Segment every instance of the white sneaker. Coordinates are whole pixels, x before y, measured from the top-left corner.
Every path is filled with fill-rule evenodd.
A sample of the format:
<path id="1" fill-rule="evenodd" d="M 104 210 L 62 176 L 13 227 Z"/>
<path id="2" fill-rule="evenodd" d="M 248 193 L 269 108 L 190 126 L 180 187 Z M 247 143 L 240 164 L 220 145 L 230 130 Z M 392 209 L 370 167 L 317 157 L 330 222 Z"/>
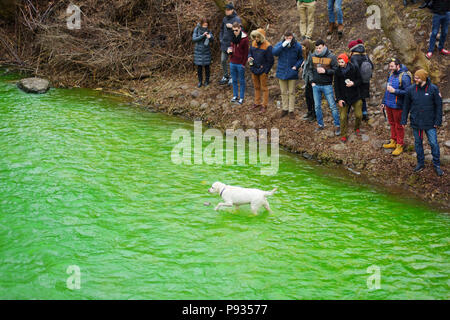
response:
<path id="1" fill-rule="evenodd" d="M 241 98 L 240 100 L 239 98 L 238 104 L 242 105 L 244 100 Z"/>
<path id="2" fill-rule="evenodd" d="M 235 95 L 231 100 L 232 103 L 234 103 L 238 102 L 238 99 Z"/>

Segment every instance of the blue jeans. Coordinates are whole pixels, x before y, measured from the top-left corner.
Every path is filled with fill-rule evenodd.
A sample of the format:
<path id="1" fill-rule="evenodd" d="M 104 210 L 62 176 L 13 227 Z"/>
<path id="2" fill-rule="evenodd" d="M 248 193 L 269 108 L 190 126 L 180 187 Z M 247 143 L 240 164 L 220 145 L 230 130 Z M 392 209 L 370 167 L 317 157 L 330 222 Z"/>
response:
<path id="1" fill-rule="evenodd" d="M 324 94 L 327 101 L 332 112 L 335 127 L 339 127 L 340 125 L 339 113 L 334 96 L 333 89 L 333 85 L 316 85 L 311 88 L 313 88 L 313 92 L 316 116 L 319 126 L 324 126 L 322 110 L 321 105 L 322 97 L 322 93 Z"/>
<path id="2" fill-rule="evenodd" d="M 233 92 L 233 96 L 242 99 L 244 99 L 245 91 L 245 68 L 242 64 L 238 64 L 230 63 L 230 71 L 232 80 Z M 239 85 L 240 87 L 240 96 L 239 93 Z"/>
<path id="3" fill-rule="evenodd" d="M 430 145 L 433 158 L 433 165 L 439 168 L 440 164 L 440 151 L 437 139 L 437 134 L 436 127 L 428 130 L 421 130 L 413 128 L 413 133 L 415 140 L 415 149 L 417 156 L 417 161 L 418 165 L 424 165 L 424 159 L 425 159 L 423 147 L 423 133 L 425 132 L 427 136 L 429 145 Z"/>
<path id="4" fill-rule="evenodd" d="M 362 99 L 363 104 L 362 107 L 362 113 L 363 115 L 367 115 L 368 113 L 367 108 L 367 104 L 366 99 Z"/>
<path id="5" fill-rule="evenodd" d="M 342 4 L 342 0 L 328 0 L 328 8 L 329 22 L 335 22 L 335 12 L 334 12 L 336 9 L 337 16 L 337 20 L 338 24 L 343 24 L 343 19 Z"/>
<path id="6" fill-rule="evenodd" d="M 429 47 L 428 52 L 433 52 L 435 48 L 436 37 L 439 31 L 440 26 L 441 28 L 441 33 L 439 42 L 438 49 L 440 52 L 443 48 L 444 50 L 444 45 L 446 40 L 450 18 L 450 12 L 446 12 L 448 13 L 444 15 L 434 14 L 432 20 L 432 32 L 430 38 Z"/>

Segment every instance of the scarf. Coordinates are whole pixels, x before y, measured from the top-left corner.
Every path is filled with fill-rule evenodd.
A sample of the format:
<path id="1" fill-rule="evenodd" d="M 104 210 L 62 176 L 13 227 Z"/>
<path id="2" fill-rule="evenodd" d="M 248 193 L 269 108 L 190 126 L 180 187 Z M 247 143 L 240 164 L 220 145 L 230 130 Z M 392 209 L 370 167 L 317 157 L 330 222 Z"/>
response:
<path id="1" fill-rule="evenodd" d="M 241 40 L 242 36 L 242 30 L 237 37 L 233 32 L 233 36 L 232 41 L 234 44 L 239 44 Z"/>

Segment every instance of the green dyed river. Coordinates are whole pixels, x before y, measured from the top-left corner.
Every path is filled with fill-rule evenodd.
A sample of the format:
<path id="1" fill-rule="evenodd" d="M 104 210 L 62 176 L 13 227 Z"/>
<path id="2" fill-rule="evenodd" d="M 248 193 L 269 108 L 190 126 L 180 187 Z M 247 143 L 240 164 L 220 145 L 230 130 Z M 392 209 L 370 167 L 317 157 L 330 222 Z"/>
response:
<path id="1" fill-rule="evenodd" d="M 421 203 L 356 183 L 344 175 L 280 151 L 279 171 L 275 176 L 260 175 L 260 165 L 182 165 L 173 163 L 170 156 L 175 144 L 171 139 L 172 132 L 178 128 L 193 130 L 193 123 L 135 108 L 115 97 L 84 89 L 54 89 L 43 95 L 27 95 L 16 88 L 13 76 L 2 76 L 0 80 L 0 298 L 5 299 L 450 299 L 450 218 L 445 212 L 437 212 Z M 221 198 L 206 191 L 217 180 L 227 184 L 271 190 L 275 185 L 279 189 L 269 200 L 274 214 L 262 210 L 254 217 L 248 206 L 216 212 L 214 208 Z"/>

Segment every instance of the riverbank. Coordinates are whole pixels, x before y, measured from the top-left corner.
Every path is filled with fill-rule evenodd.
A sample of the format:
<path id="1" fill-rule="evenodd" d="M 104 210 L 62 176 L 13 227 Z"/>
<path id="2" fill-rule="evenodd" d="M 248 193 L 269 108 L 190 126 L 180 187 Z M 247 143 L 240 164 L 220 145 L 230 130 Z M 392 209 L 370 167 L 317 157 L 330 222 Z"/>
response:
<path id="1" fill-rule="evenodd" d="M 346 26 L 344 38 L 340 40 L 336 35 L 326 36 L 326 4 L 321 2 L 317 4 L 316 28 L 313 35 L 314 39 L 323 38 L 335 54 L 348 51 L 347 45 L 349 41 L 362 37 L 375 65 L 375 73 L 371 83 L 371 98 L 368 104 L 370 121 L 362 124 L 361 138 L 351 134 L 347 143 L 343 144 L 334 136 L 330 111 L 325 102 L 323 106 L 326 129 L 319 134 L 314 132 L 316 124 L 303 120 L 306 108 L 303 96 L 302 81 L 298 81 L 295 119 L 280 118 L 281 110 L 277 108 L 280 92 L 275 73 L 276 65 L 269 76 L 270 104 L 268 110 L 263 114 L 251 109 L 253 102 L 253 90 L 249 71 L 246 72 L 247 88 L 245 104 L 241 106 L 231 104 L 231 87 L 218 85 L 221 74 L 219 58 L 216 54 L 213 59 L 211 85 L 206 88 L 196 88 L 197 81 L 194 68 L 183 72 L 170 67 L 166 73 L 155 72 L 143 78 L 134 80 L 121 80 L 113 78 L 109 80 L 89 79 L 69 73 L 54 73 L 41 67 L 38 76 L 49 77 L 55 87 L 70 87 L 79 85 L 110 91 L 130 97 L 138 104 L 148 109 L 193 120 L 200 119 L 207 125 L 221 129 L 234 128 L 250 129 L 275 128 L 280 129 L 280 145 L 292 152 L 296 153 L 305 158 L 328 164 L 349 168 L 355 175 L 356 179 L 367 180 L 374 184 L 405 191 L 422 200 L 445 209 L 450 209 L 450 147 L 445 146 L 450 139 L 449 121 L 450 116 L 449 83 L 449 59 L 438 55 L 432 58 L 433 65 L 442 69 L 443 76 L 438 85 L 445 100 L 443 125 L 438 132 L 438 139 L 441 149 L 442 168 L 446 174 L 438 179 L 430 163 L 431 155 L 428 143 L 423 143 L 427 159 L 425 171 L 413 175 L 412 170 L 416 163 L 413 138 L 411 128 L 407 128 L 405 136 L 405 152 L 397 158 L 390 154 L 393 150 L 384 150 L 381 145 L 389 139 L 389 126 L 378 106 L 383 95 L 387 72 L 386 59 L 396 55 L 392 45 L 380 30 L 368 30 L 365 24 L 365 5 L 355 0 L 345 1 L 344 15 L 349 22 Z M 430 27 L 428 24 L 431 14 L 427 11 L 409 7 L 398 11 L 399 15 L 418 40 L 419 45 L 426 45 Z M 272 1 L 276 13 L 284 18 L 275 25 L 272 25 L 267 32 L 268 39 L 275 44 L 286 29 L 298 30 L 298 14 L 293 5 L 289 8 Z M 349 132 L 353 127 L 353 113 L 350 113 Z"/>

